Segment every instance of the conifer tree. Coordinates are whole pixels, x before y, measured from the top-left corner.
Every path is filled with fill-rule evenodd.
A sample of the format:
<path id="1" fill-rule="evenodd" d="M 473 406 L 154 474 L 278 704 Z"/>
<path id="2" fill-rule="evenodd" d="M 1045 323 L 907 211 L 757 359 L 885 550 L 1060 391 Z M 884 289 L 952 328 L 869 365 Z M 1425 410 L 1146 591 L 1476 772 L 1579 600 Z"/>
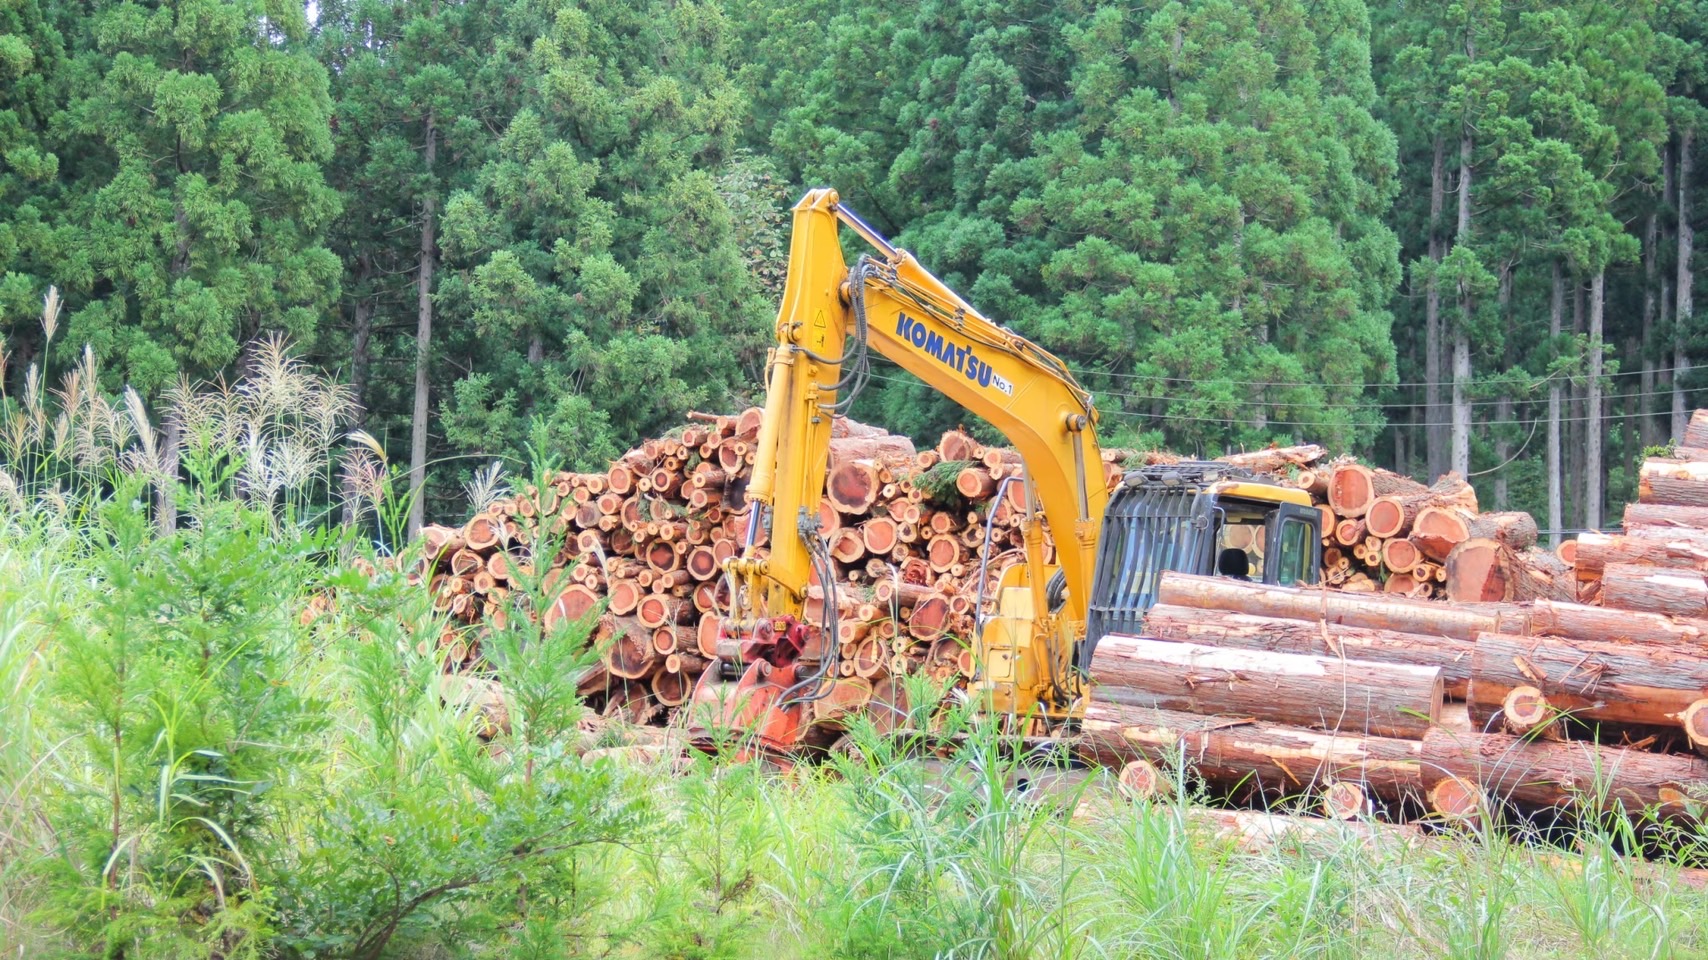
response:
<path id="1" fill-rule="evenodd" d="M 172 0 L 155 5 L 126 2 L 99 6 L 78 18 L 66 71 L 69 102 L 59 119 L 61 175 L 74 183 L 66 215 L 76 234 L 60 277 L 81 306 L 70 316 L 68 349 L 88 343 L 140 389 L 154 389 L 184 373 L 209 374 L 231 365 L 243 344 L 270 330 L 307 340 L 338 293 L 339 263 L 323 243 L 324 228 L 339 210 L 339 195 L 324 182 L 321 166 L 331 156 L 327 75 L 306 49 L 307 22 L 303 9 L 251 0 Z"/>

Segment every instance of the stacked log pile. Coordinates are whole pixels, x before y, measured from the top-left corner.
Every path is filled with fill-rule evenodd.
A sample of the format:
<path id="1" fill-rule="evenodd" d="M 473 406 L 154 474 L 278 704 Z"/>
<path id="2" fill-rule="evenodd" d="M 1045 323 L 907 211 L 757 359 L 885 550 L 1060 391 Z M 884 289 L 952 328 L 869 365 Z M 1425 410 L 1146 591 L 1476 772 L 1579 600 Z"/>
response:
<path id="1" fill-rule="evenodd" d="M 1449 473 L 1428 486 L 1407 477 L 1347 459 L 1299 470 L 1289 481 L 1312 494 L 1322 516 L 1324 583 L 1352 592 L 1376 592 L 1422 599 L 1442 597 L 1462 601 L 1573 599 L 1573 582 L 1565 561 L 1537 547 L 1538 529 L 1532 517 L 1522 512 L 1480 513 L 1474 489 L 1457 473 Z"/>
<path id="2" fill-rule="evenodd" d="M 637 721 L 661 719 L 688 700 L 698 676 L 715 656 L 719 617 L 731 600 L 722 563 L 740 552 L 748 536 L 765 546 L 764 525 L 753 525 L 746 494 L 761 414 L 755 407 L 737 416 L 700 415 L 673 436 L 645 442 L 600 473 L 561 473 L 543 489 L 531 486 L 480 511 L 460 528 L 424 527 L 424 557 L 418 573 L 452 623 L 440 639 L 451 670 L 480 670 L 480 630 L 518 615 L 527 577 L 543 574 L 546 625 L 596 614 L 590 641 L 603 649 L 602 662 L 579 683 L 585 697 L 609 715 L 622 713 Z M 988 589 L 1021 554 L 1020 517 L 1024 506 L 1019 455 L 1008 449 L 987 448 L 962 431 L 946 432 L 934 449 L 916 452 L 910 440 L 839 418 L 834 428 L 825 493 L 817 515 L 836 565 L 841 675 L 832 694 L 814 702 L 814 719 L 829 723 L 869 703 L 894 703 L 902 674 L 923 672 L 944 685 L 963 683 L 974 667 L 962 640 L 969 635 L 981 570 Z M 806 615 L 815 622 L 821 617 L 825 592 L 809 587 Z M 1106 463 L 1106 478 L 1120 479 L 1119 453 Z"/>
<path id="3" fill-rule="evenodd" d="M 1621 534 L 1583 533 L 1574 543 L 1574 558 L 1580 598 L 1608 607 L 1688 618 L 1708 618 L 1708 410 L 1697 410 L 1669 457 L 1649 457 L 1639 468 L 1638 502 L 1626 506 Z"/>
<path id="4" fill-rule="evenodd" d="M 1091 665 L 1095 684 L 1082 751 L 1098 762 L 1124 765 L 1123 782 L 1163 790 L 1168 766 L 1184 759 L 1210 785 L 1258 799 L 1310 796 L 1331 817 L 1378 811 L 1403 819 L 1420 812 L 1481 821 L 1504 807 L 1588 814 L 1616 809 L 1638 816 L 1697 821 L 1708 797 L 1708 723 L 1708 621 L 1552 600 L 1521 602 L 1427 602 L 1401 597 L 1270 586 L 1167 573 L 1146 622 L 1146 637 L 1103 637 Z"/>

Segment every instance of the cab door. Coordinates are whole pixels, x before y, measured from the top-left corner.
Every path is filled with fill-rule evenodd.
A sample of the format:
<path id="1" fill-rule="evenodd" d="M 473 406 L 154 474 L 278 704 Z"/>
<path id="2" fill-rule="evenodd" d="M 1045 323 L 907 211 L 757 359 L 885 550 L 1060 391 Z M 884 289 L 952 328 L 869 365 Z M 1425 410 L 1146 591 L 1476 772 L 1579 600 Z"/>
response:
<path id="1" fill-rule="evenodd" d="M 1320 514 L 1315 508 L 1283 502 L 1270 516 L 1264 562 L 1263 582 L 1285 586 L 1317 584 L 1321 563 Z"/>

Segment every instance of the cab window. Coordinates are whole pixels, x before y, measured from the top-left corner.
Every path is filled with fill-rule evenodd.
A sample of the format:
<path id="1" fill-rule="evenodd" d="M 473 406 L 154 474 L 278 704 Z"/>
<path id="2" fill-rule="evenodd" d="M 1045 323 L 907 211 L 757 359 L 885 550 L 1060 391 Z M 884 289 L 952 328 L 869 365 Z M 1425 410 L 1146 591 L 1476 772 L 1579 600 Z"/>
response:
<path id="1" fill-rule="evenodd" d="M 1279 556 L 1276 571 L 1276 582 L 1283 586 L 1312 583 L 1309 567 L 1312 557 L 1312 531 L 1310 525 L 1296 518 L 1288 518 L 1283 521 L 1278 539 Z"/>

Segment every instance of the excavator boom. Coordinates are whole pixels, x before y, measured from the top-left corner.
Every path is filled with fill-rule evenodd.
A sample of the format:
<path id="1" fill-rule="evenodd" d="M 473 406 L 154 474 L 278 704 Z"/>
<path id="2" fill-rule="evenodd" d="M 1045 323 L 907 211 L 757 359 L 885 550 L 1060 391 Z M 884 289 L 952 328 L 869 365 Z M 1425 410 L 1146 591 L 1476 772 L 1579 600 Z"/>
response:
<path id="1" fill-rule="evenodd" d="M 841 203 L 833 190 L 812 190 L 795 206 L 788 273 L 769 360 L 765 411 L 746 497 L 768 516 L 769 552 L 749 544 L 727 567 L 738 588 L 733 616 L 723 623 L 725 671 L 761 674 L 774 688 L 768 710 L 787 709 L 812 695 L 812 688 L 836 642 L 814 642 L 825 626 L 801 621 L 809 586 L 831 580 L 815 517 L 826 479 L 833 419 L 866 381 L 870 350 L 886 357 L 999 430 L 1023 457 L 1027 507 L 1022 525 L 1027 561 L 1022 574 L 1004 580 L 1001 601 L 1012 613 L 987 620 L 975 642 L 981 673 L 973 688 L 998 712 L 1064 718 L 1076 709 L 1081 689 L 1073 667 L 1074 646 L 1083 638 L 1092 573 L 1107 496 L 1095 428 L 1098 416 L 1090 395 L 1057 357 L 982 315 L 904 251 L 895 247 Z M 845 225 L 874 248 L 849 268 L 838 237 Z M 1045 584 L 1056 564 L 1065 583 L 1065 602 L 1055 611 L 1045 597 Z M 1055 565 L 1046 564 L 1043 523 L 1055 542 Z M 776 732 L 791 729 L 792 723 L 773 717 L 761 725 Z M 750 702 L 734 713 L 753 714 L 758 708 Z"/>

